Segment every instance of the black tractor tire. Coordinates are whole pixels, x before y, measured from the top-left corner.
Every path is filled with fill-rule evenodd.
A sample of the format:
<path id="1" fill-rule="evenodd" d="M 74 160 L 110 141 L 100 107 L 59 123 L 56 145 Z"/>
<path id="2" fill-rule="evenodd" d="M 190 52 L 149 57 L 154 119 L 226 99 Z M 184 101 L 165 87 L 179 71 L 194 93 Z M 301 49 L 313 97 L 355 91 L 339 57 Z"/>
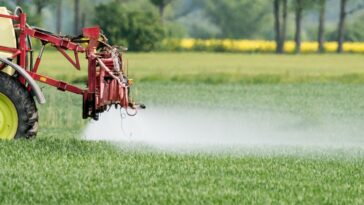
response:
<path id="1" fill-rule="evenodd" d="M 31 95 L 27 90 L 25 86 L 20 83 L 15 77 L 10 76 L 6 73 L 0 72 L 0 93 L 8 97 L 12 102 L 16 109 L 18 117 L 18 124 L 16 133 L 13 139 L 32 139 L 36 137 L 38 130 L 38 114 L 36 105 L 34 99 Z"/>

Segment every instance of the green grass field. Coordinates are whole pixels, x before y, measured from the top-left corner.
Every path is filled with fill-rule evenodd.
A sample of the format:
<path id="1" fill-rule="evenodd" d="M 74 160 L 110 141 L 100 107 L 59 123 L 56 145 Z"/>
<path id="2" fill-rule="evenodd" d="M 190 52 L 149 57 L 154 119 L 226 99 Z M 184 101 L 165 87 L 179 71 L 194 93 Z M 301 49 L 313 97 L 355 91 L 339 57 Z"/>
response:
<path id="1" fill-rule="evenodd" d="M 362 55 L 337 55 L 333 54 L 327 55 L 318 55 L 314 54 L 298 55 L 250 54 L 195 53 L 126 53 L 127 62 L 125 63 L 129 69 L 129 75 L 136 80 L 155 82 L 185 82 L 194 83 L 199 82 L 213 84 L 233 83 L 246 84 L 260 84 L 264 83 L 268 84 L 285 83 L 302 83 L 306 82 L 323 83 L 333 82 L 344 83 L 364 83 L 364 75 Z M 83 69 L 81 72 L 74 71 L 68 62 L 64 59 L 62 55 L 55 52 L 44 53 L 41 72 L 45 74 L 70 81 L 81 81 L 85 79 L 87 70 L 85 61 L 82 61 Z"/>
<path id="2" fill-rule="evenodd" d="M 147 104 L 149 110 L 158 107 L 188 107 L 210 109 L 228 109 L 237 111 L 271 111 L 291 114 L 300 119 L 299 124 L 308 127 L 336 125 L 334 130 L 347 129 L 348 136 L 341 136 L 343 141 L 351 141 L 357 145 L 349 149 L 328 147 L 310 152 L 303 147 L 290 147 L 295 151 L 286 153 L 277 146 L 274 154 L 266 153 L 264 148 L 222 153 L 190 152 L 177 153 L 159 149 L 145 144 L 131 143 L 115 144 L 81 140 L 80 136 L 88 121 L 81 120 L 81 98 L 67 93 L 60 93 L 53 88 L 44 87 L 48 104 L 39 107 L 40 113 L 40 131 L 36 140 L 30 141 L 14 141 L 0 142 L 0 204 L 364 204 L 364 148 L 364 138 L 360 137 L 362 123 L 364 123 L 364 88 L 362 79 L 363 69 L 362 55 L 312 55 L 292 56 L 223 54 L 173 53 L 148 53 L 146 54 L 128 54 L 130 74 L 137 79 L 133 94 L 141 101 Z M 48 74 L 53 73 L 52 68 L 58 69 L 53 75 L 66 79 L 78 81 L 86 76 L 84 72 L 77 73 L 58 59 L 56 53 L 45 54 L 46 59 L 44 72 Z M 327 123 L 328 118 L 338 123 L 333 124 Z M 351 133 L 360 135 L 354 137 Z M 281 80 L 272 80 L 273 77 Z"/>

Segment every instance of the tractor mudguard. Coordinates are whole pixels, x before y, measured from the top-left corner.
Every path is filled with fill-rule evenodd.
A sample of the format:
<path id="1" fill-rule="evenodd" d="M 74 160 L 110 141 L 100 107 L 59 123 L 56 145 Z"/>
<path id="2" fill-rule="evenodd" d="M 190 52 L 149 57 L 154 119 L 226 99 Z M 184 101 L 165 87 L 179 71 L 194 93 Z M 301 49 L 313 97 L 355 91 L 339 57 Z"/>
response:
<path id="1" fill-rule="evenodd" d="M 13 63 L 5 58 L 0 57 L 0 61 L 11 67 L 19 73 L 19 75 L 20 75 L 25 78 L 26 81 L 28 82 L 32 89 L 35 95 L 38 102 L 38 103 L 43 104 L 47 103 L 43 93 L 38 85 L 34 79 L 22 68 L 18 65 L 14 63 Z"/>

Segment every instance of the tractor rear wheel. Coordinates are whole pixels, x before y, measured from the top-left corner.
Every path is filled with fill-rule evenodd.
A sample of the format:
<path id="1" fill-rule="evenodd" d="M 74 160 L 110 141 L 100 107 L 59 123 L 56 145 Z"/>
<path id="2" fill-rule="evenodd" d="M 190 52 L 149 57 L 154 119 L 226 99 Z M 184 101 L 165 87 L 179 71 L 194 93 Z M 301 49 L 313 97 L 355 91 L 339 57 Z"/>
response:
<path id="1" fill-rule="evenodd" d="M 18 80 L 11 76 L 5 73 L 0 72 L 0 140 L 7 140 L 23 138 L 30 139 L 35 137 L 37 133 L 38 129 L 38 114 L 37 110 L 36 105 L 33 98 L 27 90 Z"/>

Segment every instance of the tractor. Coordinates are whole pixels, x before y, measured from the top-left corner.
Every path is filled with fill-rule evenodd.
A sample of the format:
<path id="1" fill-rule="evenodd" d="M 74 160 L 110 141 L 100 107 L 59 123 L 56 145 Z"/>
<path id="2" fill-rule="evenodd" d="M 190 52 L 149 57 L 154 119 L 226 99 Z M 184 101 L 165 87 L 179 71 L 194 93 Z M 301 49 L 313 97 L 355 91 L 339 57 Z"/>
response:
<path id="1" fill-rule="evenodd" d="M 36 100 L 41 105 L 47 103 L 44 94 L 37 83 L 43 83 L 54 87 L 61 91 L 65 91 L 80 95 L 83 101 L 82 114 L 83 119 L 91 118 L 98 121 L 99 114 L 105 111 L 111 106 L 119 107 L 126 110 L 129 115 L 134 115 L 138 109 L 145 109 L 144 105 L 133 102 L 130 96 L 130 88 L 133 81 L 127 77 L 127 69 L 124 62 L 123 53 L 126 49 L 116 46 L 109 45 L 107 39 L 103 34 L 101 29 L 97 26 L 82 29 L 82 33 L 78 36 L 69 36 L 57 34 L 27 24 L 27 16 L 19 6 L 12 13 L 6 7 L 0 7 L 0 139 L 31 139 L 36 137 L 38 130 L 38 116 Z M 79 53 L 84 54 L 88 63 L 88 70 L 87 87 L 83 88 L 38 73 L 44 51 L 49 46 L 53 47 L 63 55 L 75 69 L 80 70 Z M 40 47 L 37 56 L 33 57 L 33 50 L 32 43 L 35 39 L 40 41 Z"/>

